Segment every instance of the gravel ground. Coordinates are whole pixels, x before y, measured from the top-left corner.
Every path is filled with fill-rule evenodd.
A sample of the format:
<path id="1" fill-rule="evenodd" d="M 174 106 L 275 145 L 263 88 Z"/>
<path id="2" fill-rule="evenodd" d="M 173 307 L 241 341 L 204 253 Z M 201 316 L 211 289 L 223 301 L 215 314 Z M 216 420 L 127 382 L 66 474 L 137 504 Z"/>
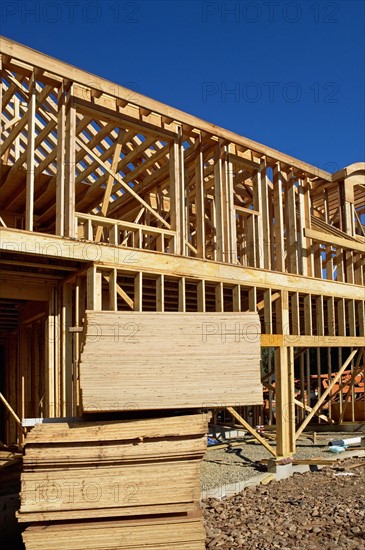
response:
<path id="1" fill-rule="evenodd" d="M 243 442 L 238 446 L 231 447 L 235 452 L 229 452 L 225 449 L 208 450 L 204 458 L 202 466 L 201 485 L 203 490 L 212 489 L 219 486 L 245 481 L 262 473 L 253 466 L 249 461 L 258 461 L 265 459 L 272 458 L 271 454 L 260 444 Z M 329 458 L 336 456 L 328 450 L 328 442 L 334 439 L 349 438 L 364 434 L 353 434 L 346 432 L 344 433 L 322 433 L 317 435 L 317 441 L 314 445 L 311 438 L 306 438 L 301 440 L 297 447 L 296 458 L 301 459 L 315 458 L 321 456 Z M 242 449 L 241 453 L 238 449 Z"/>
<path id="2" fill-rule="evenodd" d="M 203 510 L 207 535 L 206 549 L 231 550 L 235 549 L 250 550 L 365 550 L 365 466 L 349 467 L 355 463 L 364 463 L 364 458 L 354 459 L 314 472 L 299 474 L 282 481 L 273 481 L 267 485 L 261 485 L 247 488 L 236 496 L 222 500 L 210 499 L 203 501 Z"/>

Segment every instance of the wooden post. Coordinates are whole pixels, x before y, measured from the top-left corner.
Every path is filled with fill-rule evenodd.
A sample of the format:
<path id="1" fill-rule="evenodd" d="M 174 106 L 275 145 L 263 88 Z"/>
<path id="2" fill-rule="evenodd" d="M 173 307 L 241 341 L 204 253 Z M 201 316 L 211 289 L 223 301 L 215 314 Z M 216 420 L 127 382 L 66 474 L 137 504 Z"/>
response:
<path id="1" fill-rule="evenodd" d="M 298 273 L 298 265 L 297 242 L 297 228 L 296 205 L 296 188 L 294 174 L 291 172 L 288 178 L 286 193 L 287 206 L 286 229 L 288 238 L 287 243 L 288 265 L 288 271 L 291 273 Z"/>
<path id="2" fill-rule="evenodd" d="M 221 282 L 216 285 L 215 290 L 215 308 L 216 312 L 223 312 L 224 310 L 224 302 L 223 287 L 223 283 Z"/>
<path id="3" fill-rule="evenodd" d="M 285 261 L 284 238 L 283 206 L 283 178 L 280 163 L 276 163 L 273 173 L 274 195 L 274 216 L 275 220 L 274 233 L 275 250 L 276 266 L 276 270 L 283 272 L 285 271 Z"/>
<path id="4" fill-rule="evenodd" d="M 72 403 L 74 398 L 73 389 L 73 336 L 69 330 L 72 325 L 72 286 L 69 284 L 64 284 L 62 291 L 62 348 L 63 352 L 62 363 L 62 416 L 72 416 Z"/>
<path id="5" fill-rule="evenodd" d="M 202 149 L 201 140 L 200 137 L 197 146 L 197 153 L 195 161 L 195 171 L 196 193 L 195 205 L 196 207 L 196 240 L 197 256 L 205 259 L 205 248 L 206 244 L 205 227 L 205 203 L 204 180 L 204 173 L 203 154 Z"/>
<path id="6" fill-rule="evenodd" d="M 238 312 L 242 311 L 241 310 L 241 288 L 239 284 L 237 285 L 235 285 L 232 292 L 233 302 L 233 311 Z"/>
<path id="7" fill-rule="evenodd" d="M 221 144 L 218 144 L 215 149 L 214 158 L 214 187 L 215 209 L 216 244 L 217 261 L 224 261 L 225 246 L 224 237 L 224 220 L 223 197 L 223 189 L 222 166 L 222 161 L 221 157 L 222 153 L 222 148 Z"/>
<path id="8" fill-rule="evenodd" d="M 156 311 L 161 312 L 165 311 L 164 310 L 164 276 L 162 273 L 156 280 Z"/>
<path id="9" fill-rule="evenodd" d="M 256 313 L 257 311 L 257 294 L 256 287 L 251 287 L 248 292 L 249 310 Z"/>
<path id="10" fill-rule="evenodd" d="M 116 311 L 118 310 L 117 303 L 117 269 L 113 269 L 110 274 L 109 279 L 109 309 L 112 311 Z"/>
<path id="11" fill-rule="evenodd" d="M 263 238 L 262 242 L 263 246 L 262 252 L 263 258 L 262 262 L 265 269 L 271 269 L 271 233 L 270 229 L 271 221 L 269 210 L 269 194 L 266 170 L 267 170 L 266 163 L 266 159 L 262 159 L 260 165 L 260 173 L 261 195 L 261 202 L 262 208 L 261 215 L 261 219 Z"/>
<path id="12" fill-rule="evenodd" d="M 64 218 L 65 230 L 65 236 L 73 238 L 76 236 L 75 200 L 75 180 L 76 158 L 75 152 L 76 138 L 76 110 L 73 99 L 73 88 L 71 85 L 67 93 L 66 108 L 66 116 L 65 155 L 65 214 Z"/>
<path id="13" fill-rule="evenodd" d="M 34 188 L 35 166 L 35 130 L 36 108 L 36 76 L 34 71 L 30 79 L 29 86 L 28 124 L 27 151 L 27 167 L 26 190 L 26 202 L 25 225 L 25 229 L 29 231 L 33 231 L 34 198 Z"/>
<path id="14" fill-rule="evenodd" d="M 227 235 L 228 243 L 227 247 L 228 256 L 225 260 L 235 264 L 238 263 L 237 246 L 236 213 L 234 206 L 234 181 L 233 164 L 230 159 L 229 154 L 225 164 L 226 176 L 226 200 L 227 222 L 226 220 L 227 228 Z M 227 149 L 228 153 L 232 147 L 228 145 Z"/>
<path id="15" fill-rule="evenodd" d="M 198 312 L 205 312 L 206 310 L 205 289 L 205 280 L 200 280 L 197 285 L 197 308 Z"/>
<path id="16" fill-rule="evenodd" d="M 57 128 L 57 163 L 56 186 L 56 235 L 64 236 L 65 197 L 65 142 L 66 120 L 65 91 L 65 84 L 63 83 L 60 88 L 58 95 L 58 105 Z"/>
<path id="17" fill-rule="evenodd" d="M 275 349 L 274 355 L 275 361 L 275 376 L 277 437 L 277 452 L 278 456 L 285 457 L 290 456 L 295 453 L 295 415 L 294 392 L 294 348 L 281 346 Z M 279 318 L 277 321 L 279 334 L 289 334 L 289 304 L 288 291 L 281 291 L 280 305 Z"/>
<path id="18" fill-rule="evenodd" d="M 138 272 L 135 276 L 134 281 L 134 310 L 137 311 L 142 311 L 143 295 L 143 276 L 142 272 Z"/>
<path id="19" fill-rule="evenodd" d="M 293 348 L 281 347 L 275 349 L 275 379 L 276 401 L 277 443 L 277 456 L 284 457 L 290 456 L 295 453 L 295 443 L 294 434 L 295 428 L 294 405 L 294 373 Z"/>
<path id="20" fill-rule="evenodd" d="M 100 311 L 102 310 L 102 274 L 97 270 L 96 266 L 93 266 L 88 269 L 87 274 L 87 309 L 91 310 Z"/>
<path id="21" fill-rule="evenodd" d="M 264 318 L 265 334 L 272 334 L 273 332 L 272 317 L 272 302 L 271 289 L 269 289 L 264 291 Z"/>
<path id="22" fill-rule="evenodd" d="M 170 221 L 171 229 L 176 232 L 176 241 L 175 245 L 176 249 L 176 254 L 184 254 L 185 248 L 184 213 L 185 215 L 184 190 L 182 175 L 182 168 L 180 164 L 180 154 L 181 138 L 175 140 L 170 146 L 169 158 L 170 156 Z"/>
<path id="23" fill-rule="evenodd" d="M 53 289 L 49 303 L 48 317 L 46 325 L 46 361 L 45 384 L 45 416 L 51 418 L 55 417 L 56 401 L 55 387 L 56 379 L 55 375 L 56 365 L 55 349 L 56 333 L 55 319 L 56 315 L 56 291 Z"/>
<path id="24" fill-rule="evenodd" d="M 179 280 L 178 285 L 178 309 L 181 313 L 186 311 L 186 294 L 185 277 L 181 277 Z"/>
<path id="25" fill-rule="evenodd" d="M 264 160 L 262 160 L 259 169 L 255 174 L 253 178 L 253 203 L 254 209 L 260 214 L 253 217 L 254 230 L 252 237 L 253 240 L 252 245 L 255 250 L 255 267 L 264 267 L 264 247 L 263 224 L 262 187 L 262 177 L 266 177 L 266 165 Z"/>

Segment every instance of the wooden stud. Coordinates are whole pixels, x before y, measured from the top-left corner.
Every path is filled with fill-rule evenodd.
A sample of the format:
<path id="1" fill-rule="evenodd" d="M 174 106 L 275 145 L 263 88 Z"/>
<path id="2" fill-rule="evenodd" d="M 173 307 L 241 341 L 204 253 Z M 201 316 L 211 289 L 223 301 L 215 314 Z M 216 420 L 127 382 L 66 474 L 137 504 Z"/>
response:
<path id="1" fill-rule="evenodd" d="M 197 307 L 198 312 L 205 312 L 206 310 L 205 286 L 205 282 L 206 281 L 202 280 L 198 282 L 197 289 Z"/>
<path id="2" fill-rule="evenodd" d="M 65 203 L 65 180 L 66 164 L 65 153 L 66 127 L 65 84 L 63 83 L 60 88 L 58 95 L 58 105 L 57 128 L 57 163 L 56 186 L 56 235 L 64 236 Z"/>
<path id="3" fill-rule="evenodd" d="M 164 297 L 165 293 L 164 288 L 164 275 L 161 275 L 157 278 L 156 283 L 156 311 L 163 312 L 164 310 Z"/>
<path id="4" fill-rule="evenodd" d="M 204 167 L 201 140 L 199 140 L 195 164 L 196 199 L 196 239 L 197 245 L 196 245 L 198 257 L 205 258 L 206 253 L 205 252 L 206 241 L 205 230 L 205 202 L 204 179 Z"/>
<path id="5" fill-rule="evenodd" d="M 143 276 L 142 272 L 139 272 L 135 275 L 134 280 L 134 310 L 137 311 L 142 311 L 143 295 Z"/>
<path id="6" fill-rule="evenodd" d="M 87 274 L 87 310 L 94 310 L 98 311 L 102 310 L 102 275 L 100 271 L 98 271 L 96 266 L 93 266 L 88 269 Z"/>
<path id="7" fill-rule="evenodd" d="M 241 288 L 239 284 L 234 286 L 232 291 L 233 295 L 233 311 L 238 312 L 242 311 L 241 310 Z"/>
<path id="8" fill-rule="evenodd" d="M 215 288 L 215 303 L 216 311 L 219 312 L 223 312 L 224 310 L 224 297 L 223 292 L 224 288 L 223 287 L 223 283 L 218 283 Z"/>
<path id="9" fill-rule="evenodd" d="M 285 272 L 285 261 L 284 238 L 283 206 L 283 178 L 280 163 L 276 163 L 273 174 L 274 192 L 274 220 L 275 218 L 274 229 L 275 255 L 275 269 L 282 272 Z"/>
<path id="10" fill-rule="evenodd" d="M 35 73 L 33 73 L 29 85 L 29 99 L 28 118 L 27 122 L 28 130 L 27 159 L 26 197 L 25 229 L 29 231 L 33 231 L 34 201 L 35 165 L 35 130 L 36 108 L 36 102 L 37 98 L 36 91 L 36 78 Z"/>
<path id="11" fill-rule="evenodd" d="M 186 282 L 184 277 L 183 277 L 179 279 L 178 286 L 178 310 L 181 312 L 186 312 Z"/>
<path id="12" fill-rule="evenodd" d="M 216 252 L 217 256 L 216 259 L 221 262 L 225 261 L 224 255 L 225 253 L 224 228 L 224 219 L 223 196 L 222 158 L 222 148 L 221 144 L 218 144 L 215 149 L 214 158 L 214 192 L 215 216 L 216 238 Z"/>
<path id="13" fill-rule="evenodd" d="M 65 233 L 66 237 L 74 238 L 76 233 L 75 202 L 75 191 L 76 161 L 75 157 L 76 137 L 76 110 L 73 98 L 73 89 L 71 85 L 67 92 L 66 103 L 66 118 L 65 141 L 66 152 L 65 153 L 65 197 L 64 201 L 65 207 L 65 217 L 64 215 Z"/>

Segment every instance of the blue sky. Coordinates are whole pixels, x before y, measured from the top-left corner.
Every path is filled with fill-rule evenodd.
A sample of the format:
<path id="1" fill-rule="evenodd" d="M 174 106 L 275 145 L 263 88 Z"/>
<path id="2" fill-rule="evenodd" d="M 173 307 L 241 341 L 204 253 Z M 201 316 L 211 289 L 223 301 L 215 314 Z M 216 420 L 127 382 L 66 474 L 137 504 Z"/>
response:
<path id="1" fill-rule="evenodd" d="M 365 23 L 363 0 L 329 1 L 324 0 L 284 1 L 279 0 L 208 2 L 197 0 L 178 1 L 58 0 L 4 0 L 1 7 L 0 34 L 166 103 L 332 172 L 354 162 L 365 161 L 364 127 Z"/>

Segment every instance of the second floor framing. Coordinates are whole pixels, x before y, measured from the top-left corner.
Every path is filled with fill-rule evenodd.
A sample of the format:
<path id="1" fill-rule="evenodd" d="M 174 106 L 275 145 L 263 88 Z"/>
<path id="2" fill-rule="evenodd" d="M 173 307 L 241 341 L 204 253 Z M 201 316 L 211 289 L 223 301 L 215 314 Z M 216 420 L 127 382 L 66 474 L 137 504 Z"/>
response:
<path id="1" fill-rule="evenodd" d="M 260 144 L 237 135 L 48 57 L 1 37 L 1 123 L 0 222 L 3 227 L 92 243 L 157 252 L 277 272 L 362 285 L 365 277 L 365 164 L 360 163 L 331 174 Z"/>

